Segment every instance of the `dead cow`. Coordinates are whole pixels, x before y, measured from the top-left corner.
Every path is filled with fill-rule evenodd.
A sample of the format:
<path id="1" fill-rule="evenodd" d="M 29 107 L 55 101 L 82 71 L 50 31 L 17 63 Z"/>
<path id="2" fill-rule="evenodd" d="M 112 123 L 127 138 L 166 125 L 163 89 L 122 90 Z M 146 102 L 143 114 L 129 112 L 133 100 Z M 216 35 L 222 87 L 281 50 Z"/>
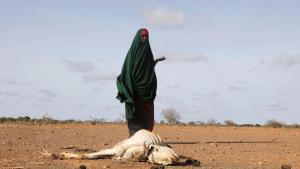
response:
<path id="1" fill-rule="evenodd" d="M 131 137 L 117 144 L 111 149 L 107 149 L 92 153 L 85 154 L 81 154 L 66 152 L 60 154 L 59 157 L 62 159 L 73 159 L 71 158 L 80 159 L 97 159 L 110 158 L 115 159 L 119 161 L 125 162 L 130 161 L 149 161 L 150 163 L 157 164 L 168 165 L 176 163 L 179 159 L 178 155 L 167 145 L 163 142 L 159 136 L 147 130 L 142 129 L 137 132 Z"/>

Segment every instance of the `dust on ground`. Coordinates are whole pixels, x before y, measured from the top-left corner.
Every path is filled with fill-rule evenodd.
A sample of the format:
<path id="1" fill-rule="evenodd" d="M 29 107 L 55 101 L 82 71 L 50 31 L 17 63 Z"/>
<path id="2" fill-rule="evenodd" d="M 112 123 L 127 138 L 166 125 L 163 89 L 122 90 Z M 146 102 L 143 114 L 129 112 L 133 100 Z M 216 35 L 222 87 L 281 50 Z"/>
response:
<path id="1" fill-rule="evenodd" d="M 203 126 L 178 126 L 156 125 L 154 130 L 164 141 L 173 143 L 171 145 L 177 154 L 194 158 L 201 162 L 201 167 L 185 166 L 168 166 L 164 168 L 185 169 L 191 168 L 210 169 L 280 169 L 280 166 L 285 164 L 289 165 L 294 169 L 300 169 L 300 129 L 294 128 L 277 128 L 255 127 L 225 127 Z M 4 123 L 0 125 L 0 168 L 11 169 L 78 169 L 82 164 L 88 169 L 104 168 L 139 169 L 149 169 L 154 165 L 144 162 L 130 162 L 125 164 L 119 163 L 109 159 L 91 160 L 51 160 L 51 158 L 42 156 L 39 152 L 46 150 L 52 153 L 58 153 L 64 151 L 60 148 L 70 146 L 99 150 L 109 148 L 128 137 L 127 125 L 123 124 L 103 124 L 99 125 L 81 124 L 51 124 L 47 125 L 29 124 Z"/>

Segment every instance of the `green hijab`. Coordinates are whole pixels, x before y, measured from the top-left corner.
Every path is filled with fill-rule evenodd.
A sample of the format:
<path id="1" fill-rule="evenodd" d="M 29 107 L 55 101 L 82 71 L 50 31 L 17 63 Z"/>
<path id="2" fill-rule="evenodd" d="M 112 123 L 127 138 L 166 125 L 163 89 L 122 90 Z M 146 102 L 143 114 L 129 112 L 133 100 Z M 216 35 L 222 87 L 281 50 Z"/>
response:
<path id="1" fill-rule="evenodd" d="M 138 97 L 143 101 L 150 101 L 154 100 L 156 95 L 157 83 L 156 76 L 154 68 L 155 65 L 153 56 L 149 42 L 149 37 L 143 42 L 141 38 L 141 32 L 146 30 L 141 28 L 136 34 L 129 50 L 124 61 L 121 73 L 117 78 L 117 85 L 118 93 L 117 98 L 121 103 L 125 102 L 126 116 L 126 120 L 130 119 L 135 116 L 136 111 L 134 97 Z"/>

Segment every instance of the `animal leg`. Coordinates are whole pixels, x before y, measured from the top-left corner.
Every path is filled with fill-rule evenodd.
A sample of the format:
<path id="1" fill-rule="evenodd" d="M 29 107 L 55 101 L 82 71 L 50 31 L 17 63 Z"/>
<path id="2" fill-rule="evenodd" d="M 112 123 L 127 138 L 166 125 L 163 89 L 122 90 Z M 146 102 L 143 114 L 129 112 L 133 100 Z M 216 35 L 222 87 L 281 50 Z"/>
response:
<path id="1" fill-rule="evenodd" d="M 87 159 L 101 159 L 112 158 L 115 154 L 113 150 L 114 149 L 104 149 L 106 150 L 102 150 L 97 152 L 86 154 L 84 154 L 84 158 Z"/>

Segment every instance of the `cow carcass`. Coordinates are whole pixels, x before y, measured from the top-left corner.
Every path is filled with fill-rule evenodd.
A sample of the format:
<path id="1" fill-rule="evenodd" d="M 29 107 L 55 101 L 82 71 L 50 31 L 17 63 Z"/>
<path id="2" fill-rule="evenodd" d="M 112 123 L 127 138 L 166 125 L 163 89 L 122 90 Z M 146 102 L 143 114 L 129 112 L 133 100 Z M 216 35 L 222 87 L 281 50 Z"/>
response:
<path id="1" fill-rule="evenodd" d="M 147 161 L 151 163 L 156 164 L 167 165 L 176 163 L 179 159 L 179 156 L 167 145 L 163 142 L 159 136 L 147 130 L 142 129 L 137 132 L 131 137 L 117 144 L 111 149 L 107 149 L 92 153 L 87 153 L 81 154 L 69 152 L 64 152 L 59 154 L 60 159 L 73 159 L 71 158 L 80 159 L 99 159 L 110 158 L 115 159 L 122 162 L 133 161 Z"/>

